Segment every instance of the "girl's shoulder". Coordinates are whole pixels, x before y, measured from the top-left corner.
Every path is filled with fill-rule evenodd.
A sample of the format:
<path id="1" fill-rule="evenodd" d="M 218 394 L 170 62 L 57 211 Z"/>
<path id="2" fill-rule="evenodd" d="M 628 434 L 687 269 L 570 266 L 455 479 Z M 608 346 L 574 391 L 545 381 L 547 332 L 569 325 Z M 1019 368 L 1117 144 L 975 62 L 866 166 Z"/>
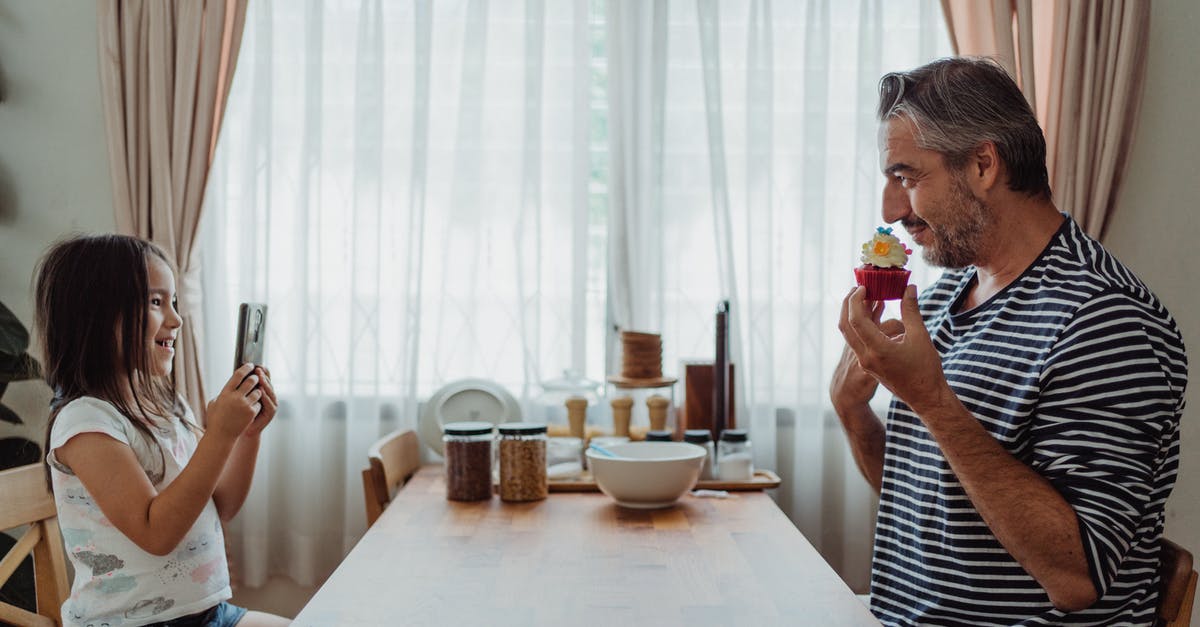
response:
<path id="1" fill-rule="evenodd" d="M 83 430 L 114 430 L 124 433 L 129 425 L 128 419 L 111 403 L 100 398 L 84 396 L 69 402 L 60 409 L 55 419 L 51 434 L 52 438 L 59 433 L 65 433 L 69 431 L 79 432 Z"/>
<path id="2" fill-rule="evenodd" d="M 84 396 L 71 401 L 61 408 L 54 420 L 50 432 L 49 443 L 52 450 L 58 448 L 77 435 L 89 432 L 101 433 L 123 443 L 130 444 L 137 438 L 136 429 L 124 415 L 112 404 L 105 400 L 94 397 Z"/>
<path id="3" fill-rule="evenodd" d="M 73 474 L 70 469 L 58 461 L 55 451 L 75 436 L 85 433 L 101 433 L 129 445 L 133 440 L 130 431 L 133 427 L 114 405 L 102 399 L 86 396 L 72 400 L 62 407 L 54 419 L 50 432 L 46 461 L 54 468 L 68 474 Z"/>

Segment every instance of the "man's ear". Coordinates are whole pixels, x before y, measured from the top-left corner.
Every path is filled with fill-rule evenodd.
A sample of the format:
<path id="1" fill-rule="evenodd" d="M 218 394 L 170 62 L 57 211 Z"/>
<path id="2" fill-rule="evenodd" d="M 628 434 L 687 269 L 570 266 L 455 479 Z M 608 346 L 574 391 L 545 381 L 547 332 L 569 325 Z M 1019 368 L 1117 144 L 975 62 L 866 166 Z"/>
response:
<path id="1" fill-rule="evenodd" d="M 1002 164 L 995 145 L 993 141 L 983 141 L 977 145 L 972 153 L 968 162 L 968 177 L 977 194 L 989 192 L 1002 180 Z"/>

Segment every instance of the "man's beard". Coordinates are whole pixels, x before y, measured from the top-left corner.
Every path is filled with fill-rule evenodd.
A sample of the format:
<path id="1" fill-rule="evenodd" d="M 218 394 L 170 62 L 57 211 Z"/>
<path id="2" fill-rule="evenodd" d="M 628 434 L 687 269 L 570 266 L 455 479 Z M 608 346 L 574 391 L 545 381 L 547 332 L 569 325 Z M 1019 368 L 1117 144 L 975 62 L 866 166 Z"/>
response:
<path id="1" fill-rule="evenodd" d="M 971 192 L 963 176 L 954 176 L 952 184 L 951 195 L 940 212 L 950 218 L 936 226 L 922 220 L 902 221 L 904 227 L 923 225 L 932 237 L 931 243 L 923 248 L 922 255 L 926 262 L 933 266 L 953 269 L 966 267 L 977 262 L 990 228 L 995 221 L 991 209 Z"/>

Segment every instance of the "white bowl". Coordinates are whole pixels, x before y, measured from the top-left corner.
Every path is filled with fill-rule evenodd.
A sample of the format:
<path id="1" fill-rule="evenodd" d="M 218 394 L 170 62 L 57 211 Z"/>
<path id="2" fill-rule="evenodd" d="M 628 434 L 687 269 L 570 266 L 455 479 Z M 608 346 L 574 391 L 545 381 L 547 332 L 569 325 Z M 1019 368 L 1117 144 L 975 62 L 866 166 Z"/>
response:
<path id="1" fill-rule="evenodd" d="M 649 509 L 669 507 L 697 483 L 707 452 L 705 448 L 693 444 L 680 442 L 633 442 L 604 447 L 618 457 L 607 457 L 589 448 L 585 453 L 594 478 L 601 491 L 612 498 L 621 506 L 638 509 Z"/>

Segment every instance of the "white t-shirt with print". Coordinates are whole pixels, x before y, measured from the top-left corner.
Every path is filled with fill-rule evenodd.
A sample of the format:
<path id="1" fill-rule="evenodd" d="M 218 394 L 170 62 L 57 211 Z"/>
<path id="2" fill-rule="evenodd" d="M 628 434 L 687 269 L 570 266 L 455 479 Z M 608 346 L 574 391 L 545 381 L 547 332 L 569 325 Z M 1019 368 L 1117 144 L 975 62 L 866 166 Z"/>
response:
<path id="1" fill-rule="evenodd" d="M 221 526 L 215 505 L 211 499 L 176 549 L 164 557 L 145 552 L 110 522 L 72 471 L 57 460 L 54 451 L 76 435 L 87 432 L 100 432 L 130 446 L 154 487 L 160 492 L 175 479 L 194 453 L 198 439 L 178 418 L 159 422 L 152 429 L 156 442 L 148 442 L 146 436 L 109 403 L 92 397 L 84 397 L 68 403 L 59 413 L 52 428 L 47 461 L 50 465 L 59 524 L 75 574 L 70 596 L 61 609 L 65 626 L 138 626 L 200 612 L 232 597 Z"/>

